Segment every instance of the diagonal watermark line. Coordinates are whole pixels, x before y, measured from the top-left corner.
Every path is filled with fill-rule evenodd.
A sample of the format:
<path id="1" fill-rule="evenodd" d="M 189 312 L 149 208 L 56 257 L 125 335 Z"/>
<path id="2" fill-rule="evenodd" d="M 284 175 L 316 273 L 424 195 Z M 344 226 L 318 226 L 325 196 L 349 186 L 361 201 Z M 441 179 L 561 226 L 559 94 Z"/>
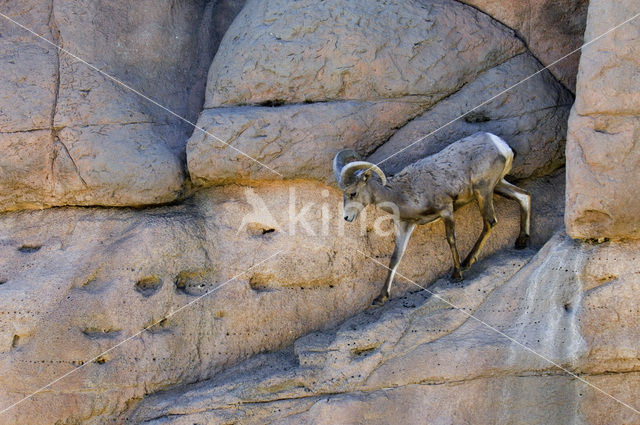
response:
<path id="1" fill-rule="evenodd" d="M 84 60 L 41 35 L 4 14 L 0 12 L 0 16 L 4 18 L 49 44 L 64 53 L 68 55 L 121 86 L 138 95 L 149 102 L 162 109 L 171 115 L 190 125 L 200 131 L 239 153 L 240 154 L 262 166 L 278 176 L 283 177 L 283 175 L 277 171 L 230 144 L 201 127 L 152 99 L 141 92 L 123 82 Z"/>
<path id="2" fill-rule="evenodd" d="M 492 330 L 526 350 L 565 372 L 571 376 L 584 383 L 601 393 L 609 397 L 615 401 L 628 408 L 640 416 L 640 411 L 637 409 L 622 401 L 572 372 L 545 356 L 539 353 L 479 318 L 452 303 L 444 298 L 424 287 L 407 277 L 396 271 L 396 274 L 418 287 L 426 291 L 431 295 L 447 304 L 451 307 L 463 313 L 468 317 L 476 321 Z M 370 259 L 379 265 L 391 271 L 391 269 L 376 259 L 357 249 L 357 252 Z"/>
<path id="3" fill-rule="evenodd" d="M 61 380 L 74 373 L 108 353 L 136 337 L 162 321 L 171 317 L 191 305 L 214 292 L 220 289 L 244 274 L 264 263 L 274 257 L 283 252 L 283 250 L 280 250 L 226 281 L 175 310 L 171 312 L 161 319 L 156 321 L 134 334 L 121 341 L 98 355 L 86 361 L 81 365 L 64 374 L 25 397 L 1 410 L 0 415 L 15 407 L 53 385 Z"/>
<path id="4" fill-rule="evenodd" d="M 589 45 L 602 38 L 608 34 L 640 16 L 640 13 L 637 14 L 587 42 L 541 69 L 518 82 L 505 89 L 499 93 L 471 109 L 434 130 L 385 158 L 375 164 L 378 166 L 388 160 L 417 144 L 436 133 L 481 107 L 487 104 L 537 75 L 558 63 Z"/>

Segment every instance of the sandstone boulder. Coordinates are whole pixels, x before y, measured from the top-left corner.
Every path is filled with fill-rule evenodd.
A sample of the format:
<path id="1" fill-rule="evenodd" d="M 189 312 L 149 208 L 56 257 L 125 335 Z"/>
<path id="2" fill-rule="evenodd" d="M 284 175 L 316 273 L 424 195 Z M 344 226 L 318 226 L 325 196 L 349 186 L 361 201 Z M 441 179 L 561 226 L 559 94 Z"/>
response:
<path id="1" fill-rule="evenodd" d="M 0 133 L 0 149 L 3 153 L 0 157 L 0 199 L 2 199 L 2 210 L 9 210 L 29 207 L 34 208 L 40 207 L 49 200 L 52 189 L 52 173 L 51 166 L 53 159 L 53 142 L 51 131 L 47 129 L 24 132 Z"/>
<path id="2" fill-rule="evenodd" d="M 179 197 L 183 191 L 183 167 L 179 157 L 165 145 L 162 135 L 167 126 L 134 123 L 127 125 L 121 123 L 112 125 L 92 125 L 84 127 L 65 127 L 55 135 L 56 146 L 62 146 L 56 153 L 53 166 L 54 178 L 54 194 L 65 199 L 65 203 L 80 205 L 130 205 L 134 206 L 170 202 Z"/>
<path id="3" fill-rule="evenodd" d="M 567 144 L 568 177 L 566 222 L 568 235 L 578 238 L 640 238 L 640 223 L 637 212 L 640 207 L 640 201 L 635 194 L 640 188 L 640 183 L 633 175 L 640 165 L 640 154 L 635 147 L 640 139 L 640 82 L 637 77 L 637 70 L 640 65 L 640 49 L 637 40 L 640 35 L 640 22 L 636 19 L 615 30 L 584 49 L 578 79 L 576 102 L 570 117 Z M 614 5 L 606 1 L 592 0 L 589 7 L 589 18 L 584 40 L 591 40 L 637 13 L 636 3 L 632 1 L 619 2 Z"/>
<path id="4" fill-rule="evenodd" d="M 0 61 L 2 65 L 0 76 L 0 133 L 11 133 L 24 132 L 21 137 L 28 136 L 28 132 L 51 128 L 52 111 L 56 95 L 57 61 L 57 50 L 51 46 L 40 42 L 34 42 L 34 36 L 2 17 L 2 21 L 2 37 L 0 37 Z M 23 24 L 39 34 L 51 38 L 51 29 L 49 25 L 50 7 L 42 7 L 38 0 L 3 0 L 3 13 Z"/>
<path id="5" fill-rule="evenodd" d="M 424 106 L 413 100 L 406 100 L 373 102 L 357 101 L 327 102 L 304 105 L 292 105 L 276 107 L 261 107 L 249 106 L 206 109 L 198 119 L 198 126 L 230 144 L 232 148 L 203 132 L 196 130 L 187 144 L 187 164 L 191 179 L 195 183 L 201 185 L 214 184 L 219 182 L 278 178 L 276 171 L 286 178 L 312 178 L 335 185 L 331 164 L 336 153 L 343 148 L 352 147 L 365 154 L 371 152 L 387 140 L 395 130 L 423 110 Z"/>
<path id="6" fill-rule="evenodd" d="M 51 46 L 35 42 L 32 35 L 1 17 L 2 21 L 0 43 L 0 60 L 2 67 L 0 74 L 0 147 L 2 154 L 0 158 L 0 210 L 11 209 L 27 206 L 40 206 L 52 187 L 51 165 L 53 157 L 53 139 L 50 131 L 57 88 L 57 51 Z M 16 1 L 3 1 L 3 13 L 31 28 L 38 33 L 51 38 L 51 30 L 49 25 L 50 7 L 41 7 L 37 1 Z"/>
<path id="7" fill-rule="evenodd" d="M 504 88 L 514 79 L 541 68 L 512 31 L 485 14 L 453 0 L 386 2 L 250 0 L 224 39 L 214 62 L 210 58 L 242 0 L 181 2 L 53 0 L 49 8 L 35 2 L 7 0 L 12 16 L 179 113 L 201 126 L 282 173 L 284 181 L 196 130 L 184 151 L 190 128 L 121 86 L 52 49 L 41 48 L 20 30 L 0 31 L 0 54 L 9 65 L 0 81 L 0 193 L 0 411 L 41 388 L 40 392 L 0 415 L 2 424 L 207 423 L 369 423 L 459 422 L 479 423 L 632 422 L 632 412 L 467 316 L 469 312 L 625 402 L 640 398 L 639 350 L 636 325 L 636 242 L 589 245 L 560 235 L 535 254 L 563 222 L 564 174 L 561 165 L 566 112 L 572 97 L 546 72 L 484 108 L 398 160 L 407 161 L 470 131 L 489 130 L 512 140 L 519 153 L 516 177 L 537 176 L 519 184 L 533 193 L 532 250 L 500 252 L 513 246 L 519 227 L 518 204 L 496 196 L 497 225 L 476 264 L 457 285 L 439 277 L 450 272 L 451 257 L 440 221 L 417 228 L 398 272 L 437 294 L 460 309 L 398 277 L 387 307 L 369 310 L 387 271 L 366 256 L 388 263 L 393 247 L 393 230 L 387 217 L 370 206 L 354 224 L 342 221 L 342 193 L 322 183 L 333 182 L 329 162 L 339 148 L 353 147 L 366 156 L 387 153 L 451 114 L 457 115 Z M 477 206 L 469 205 L 456 212 L 458 247 L 464 256 L 482 229 Z M 59 205 L 137 206 L 160 203 L 170 205 L 142 208 L 59 208 L 37 211 L 5 211 Z M 186 171 L 201 188 L 184 200 Z"/>
<path id="8" fill-rule="evenodd" d="M 638 94 L 640 86 L 637 76 L 637 70 L 640 65 L 640 47 L 636 41 L 640 32 L 640 24 L 636 18 L 584 48 L 578 78 L 576 102 L 576 112 L 581 115 L 637 115 L 640 110 L 640 98 Z M 585 35 L 585 42 L 591 41 L 640 12 L 635 2 L 626 0 L 613 4 L 600 0 L 590 1 L 588 23 Z"/>
<path id="9" fill-rule="evenodd" d="M 184 146 L 192 128 L 136 94 L 35 37 L 7 20 L 2 23 L 0 46 L 3 69 L 0 78 L 0 143 L 5 147 L 0 174 L 0 211 L 61 205 L 82 205 L 135 206 L 173 201 L 184 192 Z M 14 19 L 180 115 L 194 121 L 202 106 L 206 73 L 220 38 L 243 1 L 205 2 L 186 3 L 173 1 L 162 4 L 151 1 L 131 2 L 55 0 L 43 6 L 36 2 L 4 1 L 3 11 Z"/>
<path id="10" fill-rule="evenodd" d="M 450 63 L 446 76 L 428 80 L 431 88 L 407 89 L 374 95 L 359 87 L 352 95 L 329 96 L 328 99 L 355 98 L 364 100 L 334 100 L 309 104 L 279 105 L 304 100 L 295 96 L 310 96 L 316 100 L 314 93 L 334 84 L 335 70 L 312 78 L 305 57 L 310 48 L 320 38 L 333 34 L 324 28 L 324 23 L 317 24 L 313 37 L 297 31 L 289 37 L 297 42 L 280 45 L 268 32 L 280 27 L 307 9 L 307 5 L 280 13 L 284 15 L 250 33 L 248 23 L 265 5 L 248 5 L 235 22 L 212 65 L 207 88 L 209 98 L 229 96 L 226 100 L 208 101 L 197 125 L 211 135 L 197 129 L 187 144 L 187 165 L 192 181 L 198 185 L 257 179 L 310 177 L 333 184 L 332 170 L 328 165 L 337 151 L 343 148 L 354 148 L 364 156 L 375 152 L 369 159 L 376 162 L 384 160 L 383 168 L 392 174 L 418 159 L 438 151 L 450 143 L 478 131 L 490 131 L 505 137 L 518 153 L 512 175 L 522 178 L 549 173 L 563 164 L 566 123 L 572 96 L 549 72 L 544 71 L 457 122 L 398 155 L 399 150 L 540 70 L 540 65 L 532 55 L 504 48 L 504 61 L 481 59 L 471 77 L 465 68 L 454 64 L 458 55 L 445 55 L 446 59 L 438 60 L 436 69 Z M 468 19 L 471 8 L 436 1 L 422 12 L 428 17 L 439 12 L 438 22 L 461 15 L 465 25 L 480 26 L 478 30 L 493 39 L 496 28 L 494 22 L 478 17 L 477 22 Z M 261 66 L 289 63 L 280 58 L 285 56 L 296 62 L 282 75 L 244 68 L 245 72 L 232 71 L 232 64 L 250 53 Z M 337 18 L 340 30 L 361 38 L 367 34 L 368 27 L 354 26 Z M 429 39 L 447 39 L 447 28 L 433 24 L 423 36 Z M 379 57 L 398 62 L 407 60 L 400 48 Z M 270 106 L 208 107 L 216 104 L 261 102 Z M 255 42 L 256 38 L 270 44 L 261 49 L 246 50 L 247 39 Z M 371 75 L 360 69 L 354 81 L 362 85 Z M 330 58 L 340 57 L 345 52 L 333 51 L 322 53 Z M 265 78 L 270 84 L 252 84 L 256 78 Z M 465 80 L 467 85 L 449 85 L 455 79 Z M 405 5 L 389 12 L 406 14 Z M 405 65 L 415 73 L 417 64 L 411 61 Z M 331 4 L 323 4 L 316 12 L 321 14 Z M 427 58 L 435 59 L 432 42 Z M 286 77 L 291 86 L 284 87 L 282 80 Z M 388 100 L 366 100 L 381 97 L 392 97 Z M 433 75 L 431 67 L 424 75 Z M 231 36 L 240 30 L 243 35 Z M 448 97 L 434 105 L 444 95 Z M 372 82 L 368 87 L 379 87 Z M 407 30 L 401 26 L 397 31 Z"/>
<path id="11" fill-rule="evenodd" d="M 373 1 L 354 2 L 339 0 L 321 2 L 280 0 L 258 1 L 250 0 L 230 27 L 210 68 L 205 108 L 227 105 L 312 102 L 342 99 L 373 100 L 412 96 L 428 96 L 433 103 L 458 89 L 478 74 L 524 51 L 523 45 L 510 30 L 479 11 L 454 1 L 446 0 L 380 3 Z"/>
<path id="12" fill-rule="evenodd" d="M 379 164 L 387 172 L 393 174 L 420 158 L 436 153 L 455 141 L 479 131 L 488 131 L 501 137 L 514 149 L 516 155 L 510 175 L 520 178 L 547 174 L 563 164 L 567 120 L 573 99 L 570 93 L 559 84 L 550 73 L 544 71 L 453 122 L 457 118 L 540 70 L 540 65 L 529 53 L 517 56 L 481 74 L 473 81 L 405 125 L 371 155 L 368 160 Z"/>
<path id="13" fill-rule="evenodd" d="M 198 121 L 199 127 L 230 144 L 231 148 L 204 132 L 196 130 L 187 144 L 187 164 L 192 181 L 198 185 L 217 184 L 222 182 L 278 178 L 277 174 L 262 165 L 266 165 L 286 178 L 310 177 L 334 184 L 330 164 L 336 152 L 344 148 L 354 148 L 364 156 L 374 152 L 368 159 L 373 162 L 385 161 L 381 164 L 384 171 L 393 174 L 420 158 L 437 152 L 453 142 L 478 131 L 489 131 L 504 137 L 517 153 L 511 175 L 521 178 L 547 174 L 563 164 L 566 127 L 572 96 L 547 72 L 542 73 L 423 140 L 429 133 L 539 70 L 540 66 L 530 54 L 521 54 L 481 74 L 459 91 L 430 108 L 428 102 L 410 98 L 375 102 L 357 101 L 337 101 L 273 107 L 248 106 L 205 109 Z M 404 151 L 405 146 L 420 141 Z"/>

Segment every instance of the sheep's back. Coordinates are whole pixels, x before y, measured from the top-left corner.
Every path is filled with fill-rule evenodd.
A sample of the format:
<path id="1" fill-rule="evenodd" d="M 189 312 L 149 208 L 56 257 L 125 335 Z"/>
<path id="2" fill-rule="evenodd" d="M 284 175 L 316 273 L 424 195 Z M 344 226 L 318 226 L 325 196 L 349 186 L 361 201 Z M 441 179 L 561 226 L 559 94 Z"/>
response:
<path id="1" fill-rule="evenodd" d="M 484 180 L 493 185 L 503 177 L 507 160 L 488 133 L 476 133 L 453 143 L 436 154 L 421 159 L 407 166 L 392 178 L 395 184 L 408 186 L 414 191 L 421 191 L 427 189 L 431 191 L 439 191 L 451 196 L 471 190 L 474 184 Z"/>

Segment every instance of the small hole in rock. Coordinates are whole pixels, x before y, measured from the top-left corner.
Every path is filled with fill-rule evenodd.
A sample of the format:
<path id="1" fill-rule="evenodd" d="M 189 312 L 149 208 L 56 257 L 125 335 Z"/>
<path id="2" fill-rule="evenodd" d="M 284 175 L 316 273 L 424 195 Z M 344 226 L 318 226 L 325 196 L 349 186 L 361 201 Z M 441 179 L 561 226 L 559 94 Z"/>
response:
<path id="1" fill-rule="evenodd" d="M 491 120 L 491 118 L 480 112 L 473 112 L 468 114 L 464 117 L 464 121 L 468 123 L 477 123 L 486 122 Z"/>
<path id="2" fill-rule="evenodd" d="M 617 277 L 616 275 L 610 274 L 609 275 L 603 276 L 597 278 L 596 281 L 601 284 L 607 283 L 616 279 Z"/>
<path id="3" fill-rule="evenodd" d="M 251 289 L 257 292 L 269 292 L 274 291 L 278 289 L 278 284 L 274 281 L 274 277 L 270 274 L 266 274 L 256 273 L 250 277 L 249 282 Z"/>
<path id="4" fill-rule="evenodd" d="M 372 353 L 372 352 L 378 348 L 380 344 L 371 344 L 371 345 L 364 347 L 357 347 L 351 350 L 352 357 L 353 356 L 365 356 Z"/>
<path id="5" fill-rule="evenodd" d="M 260 106 L 272 107 L 281 106 L 285 103 L 284 100 L 278 99 L 273 99 L 275 100 L 270 100 L 264 101 L 259 103 Z"/>
<path id="6" fill-rule="evenodd" d="M 137 281 L 135 285 L 135 290 L 139 292 L 145 296 L 149 296 L 156 292 L 162 285 L 162 281 L 159 277 L 155 276 L 147 276 Z"/>
<path id="7" fill-rule="evenodd" d="M 571 312 L 572 308 L 572 305 L 569 303 L 565 303 L 563 307 L 566 313 L 567 312 Z"/>
<path id="8" fill-rule="evenodd" d="M 85 282 L 81 284 L 81 287 L 86 288 L 94 286 L 97 281 L 97 275 L 98 274 L 94 273 L 88 277 Z"/>
<path id="9" fill-rule="evenodd" d="M 262 223 L 253 222 L 246 225 L 246 231 L 250 237 L 259 237 L 267 235 L 275 232 L 276 228 L 266 224 Z"/>
<path id="10" fill-rule="evenodd" d="M 42 246 L 40 245 L 31 245 L 25 244 L 18 248 L 18 251 L 22 253 L 32 253 L 36 252 L 40 250 Z"/>
<path id="11" fill-rule="evenodd" d="M 114 329 L 110 327 L 96 327 L 90 326 L 82 329 L 81 328 L 81 332 L 86 336 L 90 338 L 103 338 L 107 337 L 109 338 L 117 336 L 121 331 L 118 329 Z"/>
<path id="12" fill-rule="evenodd" d="M 182 271 L 175 277 L 174 282 L 176 289 L 180 292 L 190 295 L 200 295 L 206 292 L 206 288 L 212 284 L 212 275 L 215 271 L 211 269 L 197 269 L 195 270 L 186 270 Z"/>

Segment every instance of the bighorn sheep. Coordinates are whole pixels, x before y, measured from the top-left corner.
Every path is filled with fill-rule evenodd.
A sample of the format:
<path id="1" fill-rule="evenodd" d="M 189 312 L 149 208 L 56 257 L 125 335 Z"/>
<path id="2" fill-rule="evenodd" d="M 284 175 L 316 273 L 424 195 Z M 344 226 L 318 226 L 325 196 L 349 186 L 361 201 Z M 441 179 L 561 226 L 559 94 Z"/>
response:
<path id="1" fill-rule="evenodd" d="M 396 214 L 396 244 L 390 262 L 388 274 L 380 295 L 374 300 L 374 304 L 381 305 L 389 298 L 391 286 L 396 270 L 406 249 L 408 241 L 416 225 L 430 223 L 442 217 L 445 225 L 446 235 L 453 258 L 452 280 L 462 280 L 462 270 L 466 270 L 477 260 L 478 254 L 497 221 L 493 204 L 493 192 L 518 201 L 520 208 L 520 232 L 515 245 L 518 249 L 526 248 L 529 240 L 530 214 L 530 193 L 504 180 L 505 175 L 511 170 L 514 154 L 511 148 L 499 137 L 489 133 L 476 133 L 450 145 L 438 153 L 411 164 L 387 181 L 383 171 L 376 165 L 359 159 L 358 155 L 352 150 L 343 150 L 336 155 L 333 162 L 334 173 L 344 196 L 344 219 L 349 222 L 355 220 L 363 208 L 370 204 L 378 204 L 380 208 L 389 213 Z M 476 199 L 484 224 L 481 234 L 465 260 L 460 264 L 454 228 L 454 210 Z M 371 178 L 373 172 L 380 176 L 380 181 Z"/>

